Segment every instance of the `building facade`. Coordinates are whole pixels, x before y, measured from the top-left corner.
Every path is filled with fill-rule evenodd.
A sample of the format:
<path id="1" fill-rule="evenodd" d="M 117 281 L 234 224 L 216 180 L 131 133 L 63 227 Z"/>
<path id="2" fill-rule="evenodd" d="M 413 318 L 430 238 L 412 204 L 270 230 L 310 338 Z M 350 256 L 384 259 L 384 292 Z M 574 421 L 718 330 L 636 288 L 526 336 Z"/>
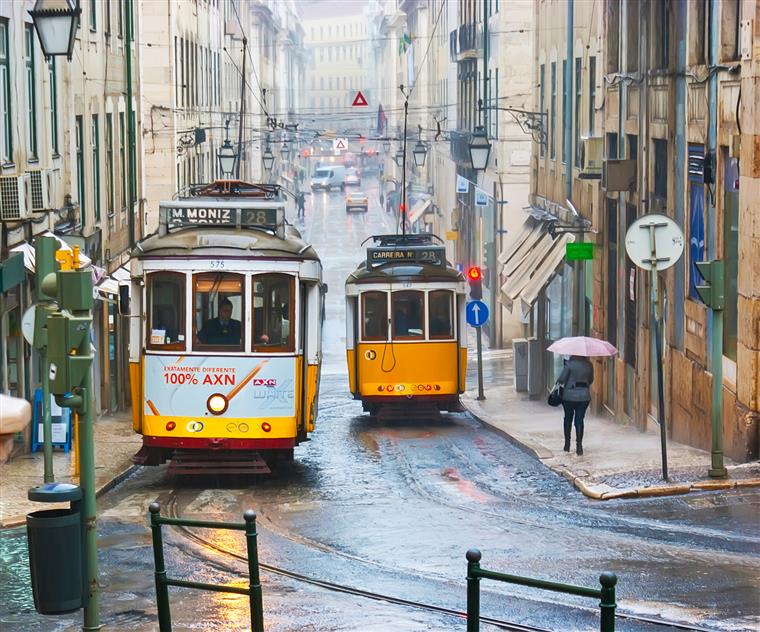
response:
<path id="1" fill-rule="evenodd" d="M 109 0 L 81 3 L 82 12 L 71 61 L 61 57 L 45 61 L 28 11 L 34 6 L 33 1 L 4 3 L 0 8 L 0 111 L 2 118 L 0 150 L 0 192 L 3 279 L 6 267 L 23 258 L 26 268 L 13 287 L 3 287 L 0 309 L 0 387 L 2 391 L 31 399 L 40 383 L 40 368 L 36 352 L 21 338 L 20 318 L 34 301 L 32 244 L 36 235 L 53 234 L 70 246 L 78 246 L 92 263 L 93 280 L 100 288 L 93 313 L 95 360 L 95 403 L 97 410 L 113 410 L 126 406 L 126 340 L 115 303 L 118 280 L 123 276 L 131 240 L 140 236 L 139 189 L 134 175 L 137 151 L 136 122 L 128 98 L 132 91 L 127 72 L 133 48 L 129 39 L 132 3 Z"/>
<path id="2" fill-rule="evenodd" d="M 709 451 L 719 437 L 726 455 L 743 462 L 758 456 L 758 358 L 757 191 L 757 128 L 758 6 L 754 1 L 675 0 L 671 2 L 636 0 L 608 0 L 595 12 L 589 3 L 546 0 L 536 3 L 536 69 L 534 103 L 544 114 L 546 143 L 533 143 L 532 204 L 568 223 L 588 228 L 582 238 L 595 244 L 593 261 L 562 263 L 562 286 L 554 293 L 549 285 L 533 329 L 542 346 L 559 336 L 582 332 L 609 340 L 620 350 L 616 358 L 598 362 L 594 404 L 598 410 L 642 429 L 659 424 L 655 327 L 652 315 L 654 295 L 661 310 L 666 423 L 669 437 Z M 625 252 L 626 231 L 637 218 L 652 212 L 669 215 L 683 230 L 686 247 L 677 264 L 655 277 L 637 268 Z M 695 262 L 723 260 L 725 296 L 721 336 L 715 313 L 702 300 L 696 288 L 704 282 Z M 559 366 L 547 356 L 544 385 L 551 385 Z M 551 313 L 558 301 L 561 307 L 557 320 Z"/>

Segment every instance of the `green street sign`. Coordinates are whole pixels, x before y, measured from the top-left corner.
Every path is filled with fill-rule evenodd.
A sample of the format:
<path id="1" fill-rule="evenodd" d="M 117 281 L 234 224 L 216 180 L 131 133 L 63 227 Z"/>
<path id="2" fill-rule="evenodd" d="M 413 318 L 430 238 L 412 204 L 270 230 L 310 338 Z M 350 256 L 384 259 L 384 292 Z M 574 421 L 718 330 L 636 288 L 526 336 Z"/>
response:
<path id="1" fill-rule="evenodd" d="M 566 244 L 566 253 L 565 257 L 567 261 L 582 260 L 593 260 L 594 256 L 594 243 L 585 242 L 579 243 L 570 242 Z"/>

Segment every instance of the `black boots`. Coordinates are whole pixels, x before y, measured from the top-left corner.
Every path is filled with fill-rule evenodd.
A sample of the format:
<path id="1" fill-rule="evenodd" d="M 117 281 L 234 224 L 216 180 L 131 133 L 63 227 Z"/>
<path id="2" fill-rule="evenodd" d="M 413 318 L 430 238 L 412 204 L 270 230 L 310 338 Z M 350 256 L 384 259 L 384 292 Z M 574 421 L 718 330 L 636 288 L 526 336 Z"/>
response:
<path id="1" fill-rule="evenodd" d="M 582 445 L 580 441 L 579 440 L 576 444 L 576 454 L 579 456 L 583 455 L 583 450 Z"/>
<path id="2" fill-rule="evenodd" d="M 582 445 L 583 435 L 583 425 L 581 424 L 580 428 L 576 428 L 576 454 L 579 456 L 583 455 L 583 449 Z"/>
<path id="3" fill-rule="evenodd" d="M 569 421 L 565 420 L 564 423 L 564 446 L 563 450 L 566 452 L 570 451 L 571 436 L 572 420 Z"/>

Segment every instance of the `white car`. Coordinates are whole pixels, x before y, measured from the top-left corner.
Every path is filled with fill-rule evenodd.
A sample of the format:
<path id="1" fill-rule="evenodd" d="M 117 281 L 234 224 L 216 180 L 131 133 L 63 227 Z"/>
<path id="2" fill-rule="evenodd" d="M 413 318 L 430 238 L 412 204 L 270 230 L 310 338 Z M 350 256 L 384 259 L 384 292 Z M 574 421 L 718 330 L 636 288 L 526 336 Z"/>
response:
<path id="1" fill-rule="evenodd" d="M 368 198 L 367 194 L 361 191 L 354 191 L 346 195 L 346 213 L 356 209 L 362 210 L 365 214 L 368 210 Z"/>
<path id="2" fill-rule="evenodd" d="M 344 178 L 344 185 L 348 186 L 351 185 L 357 185 L 357 186 L 361 184 L 361 178 L 358 170 L 354 167 L 346 169 L 346 174 Z"/>

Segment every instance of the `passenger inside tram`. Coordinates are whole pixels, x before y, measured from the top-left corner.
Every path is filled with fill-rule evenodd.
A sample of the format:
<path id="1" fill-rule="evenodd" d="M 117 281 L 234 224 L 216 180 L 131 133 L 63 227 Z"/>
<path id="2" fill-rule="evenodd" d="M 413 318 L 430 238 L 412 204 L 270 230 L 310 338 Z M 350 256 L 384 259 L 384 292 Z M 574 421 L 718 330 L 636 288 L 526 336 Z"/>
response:
<path id="1" fill-rule="evenodd" d="M 219 303 L 218 312 L 218 316 L 206 321 L 198 335 L 199 340 L 204 344 L 215 345 L 240 345 L 241 341 L 241 322 L 231 318 L 233 309 L 232 302 L 227 298 L 223 298 Z"/>
<path id="2" fill-rule="evenodd" d="M 254 281 L 254 303 L 253 316 L 254 348 L 291 346 L 290 298 L 291 288 L 291 280 L 288 276 L 272 274 L 273 275 L 262 275 Z"/>
<path id="3" fill-rule="evenodd" d="M 423 295 L 417 292 L 398 292 L 393 294 L 393 327 L 394 337 L 422 337 L 424 330 L 424 326 L 423 322 L 424 316 Z"/>

